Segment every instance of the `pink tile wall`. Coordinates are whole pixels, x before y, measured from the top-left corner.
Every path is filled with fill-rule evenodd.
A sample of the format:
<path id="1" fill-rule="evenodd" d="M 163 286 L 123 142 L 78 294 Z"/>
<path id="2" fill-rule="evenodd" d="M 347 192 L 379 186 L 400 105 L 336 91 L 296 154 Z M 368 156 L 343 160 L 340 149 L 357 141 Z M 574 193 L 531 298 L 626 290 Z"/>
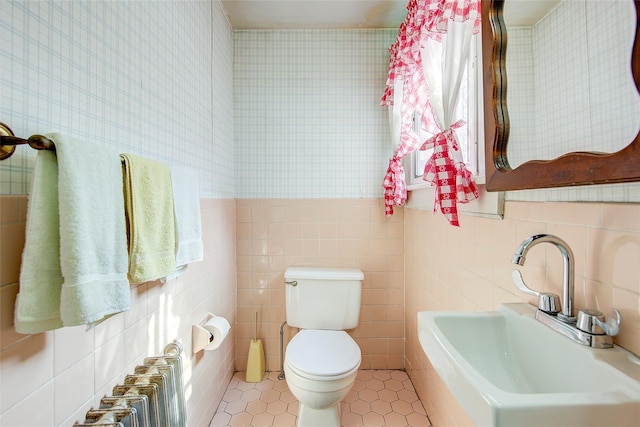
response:
<path id="1" fill-rule="evenodd" d="M 466 311 L 495 310 L 501 303 L 525 301 L 535 304 L 534 298 L 524 295 L 515 288 L 511 279 L 511 257 L 522 240 L 535 233 L 549 233 L 557 235 L 569 243 L 575 255 L 575 308 L 592 307 L 608 314 L 612 307 L 619 308 L 623 317 L 622 329 L 614 342 L 636 354 L 640 353 L 640 204 L 555 203 L 506 202 L 504 221 L 463 215 L 460 229 L 449 227 L 440 215 L 434 215 L 429 211 L 405 209 L 406 349 L 405 365 L 434 426 L 463 426 L 472 424 L 436 374 L 418 343 L 415 313 L 426 310 L 455 310 Z M 538 290 L 562 294 L 562 259 L 557 249 L 550 245 L 539 245 L 530 251 L 522 271 L 527 283 Z"/>
<path id="2" fill-rule="evenodd" d="M 403 210 L 399 208 L 393 217 L 385 219 L 382 199 L 252 199 L 237 201 L 237 230 L 238 310 L 236 370 L 245 371 L 250 340 L 254 333 L 253 322 L 255 310 L 259 312 L 258 337 L 262 339 L 266 354 L 267 370 L 280 371 L 280 328 L 285 318 L 285 293 L 283 273 L 290 266 L 354 267 L 363 270 L 364 276 L 360 323 L 351 333 L 362 350 L 362 369 L 402 369 L 404 362 L 404 307 Z M 284 346 L 296 331 L 285 326 Z"/>
<path id="3" fill-rule="evenodd" d="M 191 355 L 191 325 L 201 319 L 207 311 L 226 316 L 233 326 L 236 315 L 235 226 L 235 200 L 201 199 L 205 260 L 191 265 L 186 274 L 164 285 L 159 282 L 150 282 L 131 288 L 132 305 L 129 311 L 111 318 L 88 332 L 82 327 L 64 328 L 36 335 L 16 334 L 13 328 L 14 299 L 17 293 L 21 254 L 24 243 L 27 196 L 0 196 L 0 425 L 67 426 L 84 419 L 84 413 L 92 407 L 97 407 L 100 398 L 106 394 L 141 362 L 145 356 L 161 354 L 165 345 L 175 339 L 180 339 L 184 346 L 183 360 L 189 425 L 208 425 L 233 374 L 235 330 L 217 351 Z"/>
<path id="4" fill-rule="evenodd" d="M 244 370 L 253 327 L 253 313 L 257 307 L 260 317 L 258 336 L 264 340 L 268 370 L 279 371 L 279 330 L 284 318 L 284 270 L 291 265 L 358 267 L 365 273 L 360 325 L 351 332 L 363 351 L 363 369 L 407 369 L 434 425 L 472 425 L 432 368 L 417 342 L 416 313 L 423 310 L 493 310 L 502 302 L 532 301 L 512 287 L 510 258 L 520 242 L 531 234 L 545 232 L 556 234 L 570 243 L 576 258 L 576 307 L 595 307 L 606 313 L 612 306 L 620 309 L 625 320 L 616 344 L 640 354 L 640 272 L 636 264 L 640 256 L 640 205 L 629 204 L 507 202 L 504 221 L 464 216 L 459 230 L 448 226 L 440 216 L 424 211 L 399 209 L 393 217 L 385 219 L 381 199 L 317 200 L 240 200 L 202 199 L 202 212 L 206 260 L 192 265 L 186 275 L 166 285 L 154 282 L 132 288 L 132 309 L 87 332 L 81 326 L 30 336 L 15 334 L 12 324 L 27 205 L 26 196 L 1 196 L 0 201 L 0 372 L 1 378 L 0 425 L 11 425 L 27 420 L 32 425 L 70 425 L 148 354 L 158 354 L 167 342 L 179 337 L 185 345 L 185 370 L 190 425 L 205 425 L 213 414 L 233 370 Z M 218 351 L 190 355 L 191 325 L 208 311 L 226 316 L 234 327 L 231 336 Z M 530 252 L 524 272 L 528 283 L 539 283 L 539 289 L 560 293 L 562 263 L 556 248 L 540 246 Z M 285 344 L 295 331 L 285 328 Z"/>

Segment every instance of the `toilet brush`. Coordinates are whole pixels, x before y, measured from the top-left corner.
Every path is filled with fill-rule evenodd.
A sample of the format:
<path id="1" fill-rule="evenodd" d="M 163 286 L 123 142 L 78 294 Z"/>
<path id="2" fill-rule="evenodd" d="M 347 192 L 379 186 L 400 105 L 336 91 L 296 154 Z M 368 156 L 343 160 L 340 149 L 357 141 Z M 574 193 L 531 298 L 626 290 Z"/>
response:
<path id="1" fill-rule="evenodd" d="M 265 372 L 265 356 L 262 341 L 257 338 L 257 333 L 258 311 L 255 312 L 254 329 L 254 338 L 251 340 L 247 362 L 246 377 L 246 382 L 251 382 L 255 383 L 261 381 Z"/>

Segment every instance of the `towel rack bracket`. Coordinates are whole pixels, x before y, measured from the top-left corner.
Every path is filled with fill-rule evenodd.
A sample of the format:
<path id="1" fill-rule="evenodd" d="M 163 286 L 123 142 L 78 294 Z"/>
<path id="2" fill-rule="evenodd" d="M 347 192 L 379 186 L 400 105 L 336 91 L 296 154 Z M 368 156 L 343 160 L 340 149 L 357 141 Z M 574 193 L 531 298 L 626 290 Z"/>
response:
<path id="1" fill-rule="evenodd" d="M 0 122 L 0 161 L 10 157 L 14 153 L 16 145 L 26 144 L 37 150 L 44 150 L 51 151 L 55 153 L 56 149 L 54 142 L 42 135 L 32 135 L 27 139 L 16 137 L 11 129 L 4 123 Z"/>
<path id="2" fill-rule="evenodd" d="M 15 145 L 0 145 L 0 161 L 10 157 L 14 152 L 16 148 Z M 0 136 L 5 137 L 14 137 L 15 135 L 11 129 L 6 125 L 0 121 Z"/>

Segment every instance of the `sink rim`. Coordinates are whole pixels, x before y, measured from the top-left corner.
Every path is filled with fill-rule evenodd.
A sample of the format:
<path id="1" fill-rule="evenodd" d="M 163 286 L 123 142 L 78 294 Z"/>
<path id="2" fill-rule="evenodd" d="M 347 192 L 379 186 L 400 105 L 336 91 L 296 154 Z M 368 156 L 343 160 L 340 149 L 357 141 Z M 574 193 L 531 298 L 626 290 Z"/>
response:
<path id="1" fill-rule="evenodd" d="M 535 319 L 536 307 L 526 303 L 509 303 L 500 305 L 498 311 L 482 312 L 427 311 L 418 312 L 418 332 L 420 344 L 435 370 L 452 393 L 475 422 L 479 424 L 493 424 L 499 411 L 509 411 L 528 408 L 555 407 L 575 408 L 594 407 L 601 405 L 631 405 L 636 414 L 640 414 L 640 367 L 630 359 L 631 353 L 617 346 L 611 349 L 595 349 L 575 343 L 555 332 Z M 529 327 L 539 328 L 544 337 L 568 347 L 573 352 L 580 352 L 589 357 L 604 369 L 612 369 L 619 383 L 614 390 L 574 392 L 520 392 L 505 390 L 494 384 L 464 357 L 447 337 L 437 324 L 436 319 L 449 317 L 474 319 L 498 317 L 508 319 L 513 316 L 526 322 L 533 322 Z"/>

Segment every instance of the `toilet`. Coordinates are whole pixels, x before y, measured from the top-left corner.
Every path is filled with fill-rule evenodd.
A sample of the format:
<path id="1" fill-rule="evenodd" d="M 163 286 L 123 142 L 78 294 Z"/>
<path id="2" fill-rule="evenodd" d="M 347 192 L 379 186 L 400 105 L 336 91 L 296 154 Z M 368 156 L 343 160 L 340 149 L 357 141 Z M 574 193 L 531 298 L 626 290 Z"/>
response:
<path id="1" fill-rule="evenodd" d="M 341 427 L 339 410 L 340 402 L 352 388 L 361 362 L 361 351 L 357 344 L 345 330 L 352 329 L 358 325 L 361 299 L 361 286 L 364 275 L 359 269 L 341 268 L 290 267 L 285 272 L 286 319 L 288 326 L 301 329 L 288 343 L 285 354 L 284 366 L 285 378 L 289 389 L 299 402 L 297 427 Z"/>

